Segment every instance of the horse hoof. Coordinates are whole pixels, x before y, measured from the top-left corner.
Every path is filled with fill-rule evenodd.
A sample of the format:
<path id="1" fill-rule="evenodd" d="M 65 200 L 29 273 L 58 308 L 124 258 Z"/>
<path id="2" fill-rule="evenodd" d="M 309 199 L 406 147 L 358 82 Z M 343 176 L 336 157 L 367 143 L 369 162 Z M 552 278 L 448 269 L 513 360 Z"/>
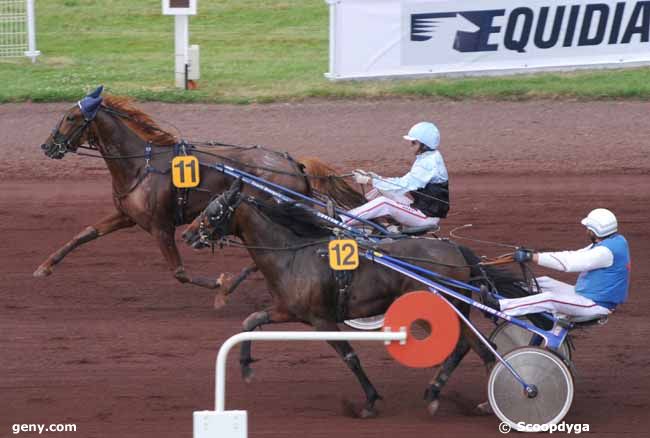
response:
<path id="1" fill-rule="evenodd" d="M 430 416 L 435 416 L 439 408 L 439 400 L 432 400 L 427 406 L 427 412 L 428 412 Z"/>
<path id="2" fill-rule="evenodd" d="M 51 268 L 43 266 L 39 266 L 35 272 L 34 270 L 33 277 L 40 278 L 46 277 L 52 274 L 53 270 Z"/>
<path id="3" fill-rule="evenodd" d="M 488 401 L 476 405 L 475 412 L 478 415 L 489 415 L 493 414 L 493 411 Z"/>
<path id="4" fill-rule="evenodd" d="M 226 299 L 225 295 L 221 292 L 220 292 L 215 295 L 213 306 L 215 310 L 217 310 L 225 306 L 226 304 Z"/>
<path id="5" fill-rule="evenodd" d="M 377 417 L 378 411 L 374 407 L 370 407 L 366 406 L 361 409 L 354 403 L 346 399 L 342 399 L 342 410 L 344 415 L 351 418 L 356 418 L 367 419 Z"/>
<path id="6" fill-rule="evenodd" d="M 254 375 L 254 373 L 253 369 L 249 367 L 244 367 L 246 368 L 242 368 L 242 379 L 248 384 L 252 383 Z"/>
<path id="7" fill-rule="evenodd" d="M 378 416 L 378 411 L 374 408 L 370 408 L 364 407 L 359 414 L 359 418 L 365 419 L 374 418 Z"/>

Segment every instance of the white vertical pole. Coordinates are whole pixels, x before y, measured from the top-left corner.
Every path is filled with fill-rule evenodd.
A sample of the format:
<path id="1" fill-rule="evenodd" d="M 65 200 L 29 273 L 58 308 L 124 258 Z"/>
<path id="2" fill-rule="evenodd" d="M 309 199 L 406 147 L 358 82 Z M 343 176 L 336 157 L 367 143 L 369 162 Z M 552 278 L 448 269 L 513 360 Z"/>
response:
<path id="1" fill-rule="evenodd" d="M 189 21 L 189 15 L 175 15 L 175 84 L 177 88 L 185 88 L 185 67 L 188 62 Z"/>
<path id="2" fill-rule="evenodd" d="M 336 8 L 337 3 L 339 3 L 339 0 L 325 0 L 329 7 L 329 72 L 325 76 L 331 79 L 335 78 L 337 76 L 336 67 L 336 27 L 337 23 L 336 18 L 337 13 Z"/>
<path id="3" fill-rule="evenodd" d="M 35 31 L 35 19 L 34 0 L 27 0 L 27 13 L 28 47 L 28 51 L 25 52 L 25 56 L 30 57 L 33 63 L 35 63 L 36 57 L 40 55 L 40 51 L 36 50 Z"/>

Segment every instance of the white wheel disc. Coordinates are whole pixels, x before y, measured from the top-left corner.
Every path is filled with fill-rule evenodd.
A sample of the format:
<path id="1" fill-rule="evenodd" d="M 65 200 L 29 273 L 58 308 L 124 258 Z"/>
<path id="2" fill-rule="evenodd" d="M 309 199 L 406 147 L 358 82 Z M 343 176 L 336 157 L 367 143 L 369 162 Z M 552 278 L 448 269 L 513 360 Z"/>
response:
<path id="1" fill-rule="evenodd" d="M 505 359 L 527 384 L 535 386 L 537 393 L 534 397 L 528 397 L 521 384 L 501 362 L 497 363 L 490 374 L 488 385 L 488 396 L 489 402 L 494 412 L 500 420 L 510 425 L 513 429 L 525 431 L 525 425 L 534 426 L 534 431 L 542 431 L 541 426 L 556 424 L 562 420 L 570 409 L 574 392 L 573 378 L 568 368 L 560 358 L 553 352 L 537 347 L 524 347 L 515 350 L 506 355 Z"/>

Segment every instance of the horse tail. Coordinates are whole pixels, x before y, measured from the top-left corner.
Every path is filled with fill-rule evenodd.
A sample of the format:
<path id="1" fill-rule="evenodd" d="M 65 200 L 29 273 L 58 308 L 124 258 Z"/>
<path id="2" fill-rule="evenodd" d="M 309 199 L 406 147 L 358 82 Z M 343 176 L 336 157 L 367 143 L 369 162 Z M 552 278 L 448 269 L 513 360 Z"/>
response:
<path id="1" fill-rule="evenodd" d="M 469 248 L 459 245 L 458 247 L 470 268 L 470 274 L 472 278 L 472 282 L 480 282 L 486 280 L 493 284 L 500 295 L 506 298 L 521 298 L 532 294 L 525 285 L 526 283 L 523 278 L 508 270 L 491 266 L 479 266 L 480 258 Z M 535 314 L 531 314 L 526 316 L 532 323 L 539 327 L 549 329 L 549 320 L 540 315 Z"/>
<path id="2" fill-rule="evenodd" d="M 336 169 L 326 164 L 318 158 L 309 157 L 300 159 L 300 163 L 304 168 L 304 173 L 315 178 L 309 178 L 312 187 L 314 191 L 319 192 L 331 198 L 344 208 L 350 209 L 366 203 L 363 195 L 356 190 L 342 178 L 337 175 L 338 173 Z"/>

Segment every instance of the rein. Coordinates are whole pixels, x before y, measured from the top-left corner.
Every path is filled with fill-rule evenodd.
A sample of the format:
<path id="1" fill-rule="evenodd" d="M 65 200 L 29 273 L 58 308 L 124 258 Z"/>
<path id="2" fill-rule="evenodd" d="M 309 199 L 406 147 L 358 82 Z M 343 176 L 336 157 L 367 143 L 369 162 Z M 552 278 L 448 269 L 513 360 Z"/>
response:
<path id="1" fill-rule="evenodd" d="M 324 180 L 333 179 L 344 179 L 353 176 L 352 172 L 336 175 L 314 175 L 310 174 L 285 171 L 265 166 L 252 165 L 233 158 L 228 157 L 212 152 L 205 151 L 194 148 L 195 153 L 211 156 L 246 168 L 260 170 L 282 175 Z M 272 153 L 293 161 L 287 152 L 282 152 L 260 145 L 248 145 L 250 146 L 232 144 L 215 141 L 204 141 L 202 142 L 189 143 L 193 146 L 195 145 L 210 147 L 225 147 L 244 151 L 261 150 Z M 164 133 L 168 133 L 157 127 L 133 118 L 127 114 L 109 107 L 102 105 L 102 109 L 109 113 L 138 124 L 149 129 Z M 112 160 L 139 158 L 147 158 L 146 154 L 129 155 L 119 156 L 107 156 L 88 154 L 74 151 L 75 155 L 96 158 L 102 158 Z M 420 196 L 445 203 L 447 202 L 425 193 L 419 193 Z M 79 137 L 92 121 L 92 120 L 87 120 L 79 129 Z M 400 186 L 395 183 L 382 178 L 376 178 L 382 181 L 389 183 L 399 188 Z M 154 152 L 149 155 L 162 155 L 170 152 L 166 151 L 164 152 Z M 78 146 L 81 148 L 89 150 L 99 150 L 91 146 L 91 147 Z M 72 141 L 75 137 L 72 137 L 63 145 L 64 147 Z M 198 163 L 206 168 L 210 166 L 202 163 Z M 168 146 L 166 145 L 154 145 L 149 143 L 154 146 Z M 174 127 L 180 134 L 180 129 Z M 61 145 L 55 143 L 60 149 Z"/>
<path id="2" fill-rule="evenodd" d="M 455 234 L 454 233 L 458 230 L 466 228 L 469 228 L 473 226 L 472 224 L 464 224 L 466 225 L 459 226 L 451 230 L 449 234 L 452 237 L 456 239 L 465 240 L 474 242 L 487 244 L 514 249 L 518 249 L 520 247 L 510 244 L 497 242 L 466 237 Z"/>
<path id="3" fill-rule="evenodd" d="M 169 150 L 154 152 L 150 151 L 151 146 L 173 146 L 171 145 L 155 145 L 149 142 L 147 151 L 143 154 L 121 155 L 98 155 L 71 150 L 67 147 L 75 140 L 82 136 L 94 119 L 94 113 L 92 117 L 84 117 L 84 123 L 77 128 L 70 137 L 62 141 L 59 129 L 64 119 L 62 118 L 53 133 L 53 144 L 60 159 L 66 153 L 70 152 L 79 156 L 109 160 L 117 160 L 143 158 L 147 161 L 144 176 L 152 171 L 156 173 L 164 173 L 150 167 L 149 162 L 153 156 L 170 154 Z M 289 172 L 265 166 L 252 165 L 233 158 L 228 157 L 212 152 L 197 149 L 191 144 L 187 144 L 194 149 L 195 153 L 211 156 L 246 168 L 260 170 L 282 175 L 312 179 L 332 180 L 337 179 L 344 179 L 354 175 L 352 172 L 338 175 L 333 174 L 324 176 L 308 174 L 304 172 Z M 255 150 L 263 150 L 281 156 L 291 161 L 296 161 L 286 152 L 281 152 L 259 145 L 245 146 L 213 141 L 196 143 L 203 146 L 224 147 L 246 151 Z M 148 129 L 162 133 L 168 134 L 168 132 L 158 127 L 134 118 L 128 114 L 106 106 L 102 104 L 100 108 L 108 113 L 137 124 Z M 99 151 L 93 140 L 89 138 L 88 142 L 89 146 L 80 145 L 76 147 L 92 151 Z M 121 198 L 135 189 L 143 179 L 139 177 L 135 184 L 127 191 L 116 195 Z M 419 196 L 445 203 L 449 203 L 427 193 L 419 193 Z M 380 178 L 376 178 L 388 183 L 400 187 L 393 182 Z M 212 166 L 199 162 L 199 166 L 210 167 Z M 175 146 L 186 144 L 183 140 Z M 180 134 L 180 130 L 170 123 Z"/>
<path id="4" fill-rule="evenodd" d="M 291 176 L 304 176 L 311 179 L 344 179 L 355 175 L 351 172 L 337 175 L 328 175 L 324 176 L 305 174 L 298 174 L 261 166 L 253 166 L 231 158 L 220 156 L 220 155 L 204 151 L 196 151 L 204 154 L 227 160 L 233 163 L 247 167 Z M 208 146 L 213 146 L 226 147 L 245 151 L 259 149 L 280 155 L 288 156 L 286 152 L 282 152 L 260 145 L 253 145 L 247 146 L 224 143 L 216 141 L 207 141 L 205 142 L 196 142 L 195 145 Z M 381 181 L 392 185 L 398 188 L 405 188 L 398 184 L 380 177 L 372 177 Z M 448 202 L 428 194 L 424 193 L 419 193 L 419 195 L 427 198 L 449 204 Z M 365 190 L 362 184 L 362 190 Z"/>
<path id="5" fill-rule="evenodd" d="M 213 243 L 220 244 L 220 248 L 227 247 L 233 247 L 237 248 L 280 252 L 283 251 L 293 251 L 309 247 L 327 243 L 331 240 L 325 239 L 315 241 L 311 241 L 303 244 L 291 246 L 281 247 L 275 247 L 257 246 L 247 245 L 232 239 L 226 238 L 222 238 L 217 241 Z"/>
<path id="6" fill-rule="evenodd" d="M 206 211 L 201 216 L 198 233 L 200 237 L 200 242 L 205 245 L 213 244 L 219 244 L 222 249 L 225 246 L 231 246 L 239 248 L 272 251 L 287 251 L 296 250 L 329 242 L 331 239 L 324 239 L 313 241 L 298 245 L 278 247 L 256 246 L 246 245 L 221 235 L 217 240 L 213 239 L 217 227 L 225 220 L 229 220 L 232 215 L 241 202 L 247 202 L 254 205 L 261 202 L 251 196 L 238 200 L 235 205 L 225 205 L 219 201 L 219 210 L 213 217 L 209 217 Z M 513 263 L 512 255 L 508 254 L 491 261 L 484 261 L 474 264 L 466 264 L 460 265 L 437 262 L 429 259 L 404 256 L 394 256 L 384 249 L 380 250 L 387 255 L 406 261 L 420 262 L 438 266 L 442 266 L 452 268 L 468 268 L 510 263 Z M 366 241 L 355 238 L 361 248 L 369 250 L 376 250 L 378 245 L 369 245 Z M 204 229 L 208 225 L 215 228 L 210 233 Z M 411 238 L 418 239 L 416 236 Z"/>
<path id="7" fill-rule="evenodd" d="M 247 168 L 267 171 L 272 173 L 290 176 L 305 177 L 312 179 L 322 179 L 345 178 L 353 175 L 352 173 L 340 175 L 325 175 L 327 176 L 314 175 L 303 173 L 298 173 L 280 170 L 264 166 L 259 166 L 245 163 L 239 160 L 221 155 L 211 152 L 196 149 L 196 152 L 202 154 L 221 159 L 235 164 Z M 250 147 L 239 147 L 243 150 L 249 150 L 258 149 L 263 150 L 284 156 L 289 159 L 288 154 L 273 150 L 260 146 L 252 146 Z M 199 164 L 210 168 L 211 165 Z M 238 148 L 237 146 L 231 146 Z"/>
<path id="8" fill-rule="evenodd" d="M 109 155 L 105 156 L 93 154 L 89 154 L 81 152 L 71 152 L 76 155 L 81 156 L 95 158 L 111 160 L 129 159 L 140 158 L 146 158 L 159 155 L 164 155 L 174 151 L 162 151 L 160 152 L 152 152 L 149 154 L 125 155 Z M 79 146 L 78 148 L 94 151 L 98 151 L 98 148 L 83 146 Z"/>

